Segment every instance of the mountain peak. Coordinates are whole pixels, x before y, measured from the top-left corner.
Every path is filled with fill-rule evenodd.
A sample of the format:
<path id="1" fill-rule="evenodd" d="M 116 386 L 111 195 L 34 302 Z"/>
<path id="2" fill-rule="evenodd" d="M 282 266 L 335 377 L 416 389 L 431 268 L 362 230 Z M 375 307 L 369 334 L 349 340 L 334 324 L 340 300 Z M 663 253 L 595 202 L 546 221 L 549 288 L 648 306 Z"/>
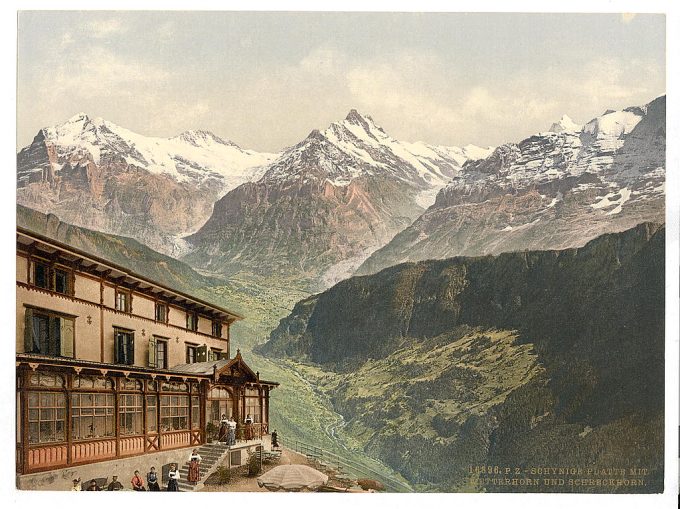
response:
<path id="1" fill-rule="evenodd" d="M 368 124 L 375 124 L 372 118 L 368 115 L 362 114 L 355 109 L 351 109 L 345 118 L 345 121 L 351 124 L 359 125 L 364 126 Z"/>
<path id="2" fill-rule="evenodd" d="M 549 130 L 551 132 L 557 133 L 566 132 L 572 132 L 580 130 L 581 126 L 575 123 L 568 115 L 564 114 L 559 121 L 552 124 Z"/>
<path id="3" fill-rule="evenodd" d="M 237 146 L 232 142 L 221 138 L 210 131 L 198 129 L 199 130 L 189 130 L 185 131 L 175 138 L 195 146 L 206 146 L 214 144 L 218 144 L 232 146 Z"/>
<path id="4" fill-rule="evenodd" d="M 67 119 L 68 120 L 64 123 L 76 123 L 90 120 L 90 117 L 84 112 L 80 112 Z"/>

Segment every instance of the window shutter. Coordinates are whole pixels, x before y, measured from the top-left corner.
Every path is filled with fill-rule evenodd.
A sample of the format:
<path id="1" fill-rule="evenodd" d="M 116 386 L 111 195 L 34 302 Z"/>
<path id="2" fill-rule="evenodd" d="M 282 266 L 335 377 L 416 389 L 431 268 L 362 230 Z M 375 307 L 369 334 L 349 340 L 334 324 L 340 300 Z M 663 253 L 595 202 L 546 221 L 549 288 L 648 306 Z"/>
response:
<path id="1" fill-rule="evenodd" d="M 61 319 L 61 329 L 60 333 L 61 345 L 61 356 L 74 358 L 74 321 L 69 319 Z"/>
<path id="2" fill-rule="evenodd" d="M 198 347 L 196 349 L 196 362 L 207 362 L 208 358 L 207 357 L 207 347 L 208 346 L 205 345 Z"/>
<path id="3" fill-rule="evenodd" d="M 133 366 L 134 362 L 134 349 L 135 351 L 134 344 L 134 333 L 130 333 L 130 338 L 128 356 L 128 364 Z"/>
<path id="4" fill-rule="evenodd" d="M 149 348 L 148 359 L 149 367 L 155 368 L 159 366 L 157 366 L 157 342 L 156 338 L 152 336 L 149 340 Z"/>
<path id="5" fill-rule="evenodd" d="M 26 308 L 25 313 L 25 320 L 24 343 L 24 353 L 32 353 L 34 350 L 34 336 L 36 335 L 36 331 L 33 330 L 33 310 L 30 308 Z"/>
<path id="6" fill-rule="evenodd" d="M 121 334 L 118 332 L 114 332 L 114 363 L 120 363 L 122 358 L 121 353 Z"/>
<path id="7" fill-rule="evenodd" d="M 61 343 L 60 339 L 61 327 L 61 318 L 57 317 L 49 317 L 49 328 L 47 344 L 47 351 L 48 355 L 60 355 L 61 351 Z"/>

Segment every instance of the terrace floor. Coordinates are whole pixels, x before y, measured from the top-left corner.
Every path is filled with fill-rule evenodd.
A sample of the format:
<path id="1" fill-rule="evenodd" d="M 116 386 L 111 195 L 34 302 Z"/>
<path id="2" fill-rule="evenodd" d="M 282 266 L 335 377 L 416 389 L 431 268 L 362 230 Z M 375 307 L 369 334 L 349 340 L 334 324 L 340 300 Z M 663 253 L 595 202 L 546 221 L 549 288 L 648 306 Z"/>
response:
<path id="1" fill-rule="evenodd" d="M 209 478 L 206 483 L 200 491 L 207 492 L 267 492 L 268 490 L 264 488 L 260 488 L 257 483 L 257 476 L 247 476 L 247 467 L 243 466 L 235 469 L 231 480 L 228 484 L 220 485 L 210 482 L 213 480 Z M 307 464 L 307 458 L 303 455 L 283 448 L 280 461 L 274 464 L 263 464 L 263 473 L 272 468 L 279 465 L 292 464 Z"/>

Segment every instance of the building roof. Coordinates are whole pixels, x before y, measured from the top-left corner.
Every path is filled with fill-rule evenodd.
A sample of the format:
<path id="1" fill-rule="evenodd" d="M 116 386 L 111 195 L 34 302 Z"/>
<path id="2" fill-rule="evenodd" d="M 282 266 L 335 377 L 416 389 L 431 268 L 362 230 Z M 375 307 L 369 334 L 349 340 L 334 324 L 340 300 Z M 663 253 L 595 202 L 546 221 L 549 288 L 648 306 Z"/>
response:
<path id="1" fill-rule="evenodd" d="M 184 364 L 177 365 L 171 368 L 170 371 L 189 375 L 216 376 L 233 376 L 235 371 L 241 373 L 252 382 L 267 385 L 280 385 L 276 382 L 260 380 L 259 372 L 255 372 L 246 364 L 241 355 L 240 350 L 237 350 L 236 356 L 231 359 L 222 359 L 215 361 Z"/>
<path id="2" fill-rule="evenodd" d="M 17 242 L 27 249 L 31 245 L 37 245 L 43 250 L 52 254 L 57 253 L 69 261 L 78 263 L 83 270 L 99 274 L 107 273 L 109 278 L 116 278 L 120 283 L 131 285 L 137 284 L 138 290 L 146 291 L 158 290 L 153 294 L 174 301 L 178 305 L 191 305 L 196 311 L 222 315 L 229 322 L 244 319 L 242 315 L 208 302 L 202 299 L 179 290 L 174 289 L 108 260 L 21 227 L 17 227 Z"/>
<path id="3" fill-rule="evenodd" d="M 189 374 L 212 375 L 215 371 L 215 367 L 218 371 L 222 368 L 230 361 L 226 359 L 222 359 L 217 361 L 203 362 L 180 364 L 169 368 L 170 371 Z"/>
<path id="4" fill-rule="evenodd" d="M 214 376 L 216 372 L 213 367 L 217 366 L 217 373 L 228 375 L 231 367 L 234 366 L 247 374 L 250 382 L 263 385 L 278 386 L 278 382 L 259 380 L 259 373 L 254 373 L 245 363 L 238 352 L 235 358 L 216 361 L 177 365 L 171 368 L 163 369 L 131 365 L 126 365 L 68 358 L 29 353 L 16 353 L 17 366 L 22 363 L 29 365 L 44 365 L 64 367 L 76 367 L 100 371 L 104 370 L 113 373 L 133 373 L 149 375 L 162 376 L 169 378 L 180 378 L 187 377 L 197 379 Z"/>

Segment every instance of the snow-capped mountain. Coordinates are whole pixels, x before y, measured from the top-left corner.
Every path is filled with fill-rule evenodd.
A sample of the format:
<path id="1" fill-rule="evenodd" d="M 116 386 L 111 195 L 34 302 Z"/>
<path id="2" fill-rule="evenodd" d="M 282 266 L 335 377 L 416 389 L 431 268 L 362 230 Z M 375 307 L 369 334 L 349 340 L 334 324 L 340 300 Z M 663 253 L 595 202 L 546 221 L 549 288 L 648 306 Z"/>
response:
<path id="1" fill-rule="evenodd" d="M 246 183 L 231 191 L 216 203 L 210 220 L 195 234 L 187 238 L 193 248 L 185 260 L 210 270 L 229 271 L 241 269 L 301 273 L 315 279 L 321 274 L 322 285 L 326 286 L 349 274 L 371 253 L 416 219 L 433 200 L 437 192 L 460 171 L 462 164 L 469 158 L 483 156 L 491 150 L 472 146 L 464 148 L 430 146 L 424 143 L 405 143 L 392 138 L 368 116 L 351 110 L 344 120 L 333 123 L 324 131 L 314 130 L 301 142 L 284 151 L 278 159 L 270 164 L 259 181 Z"/>
<path id="2" fill-rule="evenodd" d="M 56 160 L 49 160 L 50 167 L 45 169 L 44 164 L 31 168 L 31 160 L 22 156 L 31 151 L 31 145 L 19 153 L 18 187 L 34 180 L 33 175 L 39 173 L 37 169 L 51 171 L 56 177 L 66 161 L 70 164 L 92 160 L 97 166 L 110 159 L 122 159 L 126 164 L 147 170 L 151 173 L 168 175 L 178 182 L 200 186 L 206 184 L 221 186 L 220 192 L 225 192 L 243 182 L 259 178 L 262 173 L 261 167 L 275 159 L 277 154 L 262 153 L 242 149 L 232 142 L 224 140 L 209 131 L 199 130 L 187 131 L 173 138 L 146 137 L 100 118 L 91 118 L 84 113 L 79 113 L 62 124 L 42 129 L 38 137 L 55 149 Z"/>
<path id="3" fill-rule="evenodd" d="M 479 255 L 529 249 L 559 249 L 578 246 L 603 233 L 621 231 L 645 221 L 664 222 L 665 142 L 665 95 L 642 107 L 632 107 L 619 111 L 608 111 L 580 127 L 565 116 L 548 130 L 516 143 L 508 143 L 498 147 L 485 159 L 467 162 L 460 173 L 437 195 L 435 203 L 417 220 L 369 258 L 356 273 L 367 274 L 401 262 L 464 255 Z"/>
<path id="4" fill-rule="evenodd" d="M 436 192 L 455 176 L 467 160 L 486 157 L 493 149 L 469 145 L 464 148 L 428 145 L 422 142 L 411 143 L 399 141 L 390 136 L 367 115 L 363 115 L 352 109 L 343 121 L 333 123 L 324 131 L 313 130 L 305 140 L 285 151 L 279 159 L 270 165 L 263 177 L 264 181 L 273 182 L 298 178 L 302 174 L 326 180 L 335 186 L 345 186 L 359 176 L 386 176 L 403 182 L 419 190 L 418 204 L 426 208 L 433 202 Z"/>
<path id="5" fill-rule="evenodd" d="M 580 131 L 582 127 L 574 122 L 569 116 L 565 114 L 560 119 L 560 120 L 552 124 L 549 130 L 551 132 L 558 133 L 567 132 L 571 132 Z"/>
<path id="6" fill-rule="evenodd" d="M 278 155 L 245 150 L 207 131 L 188 131 L 169 139 L 143 136 L 99 118 L 93 118 L 81 113 L 59 125 L 42 129 L 29 146 L 21 150 L 17 157 L 17 171 L 18 203 L 45 212 L 58 214 L 64 221 L 105 232 L 132 236 L 165 253 L 176 254 L 181 251 L 180 237 L 198 229 L 209 217 L 214 201 L 231 189 L 246 181 L 258 179 L 263 173 L 265 165 Z"/>

